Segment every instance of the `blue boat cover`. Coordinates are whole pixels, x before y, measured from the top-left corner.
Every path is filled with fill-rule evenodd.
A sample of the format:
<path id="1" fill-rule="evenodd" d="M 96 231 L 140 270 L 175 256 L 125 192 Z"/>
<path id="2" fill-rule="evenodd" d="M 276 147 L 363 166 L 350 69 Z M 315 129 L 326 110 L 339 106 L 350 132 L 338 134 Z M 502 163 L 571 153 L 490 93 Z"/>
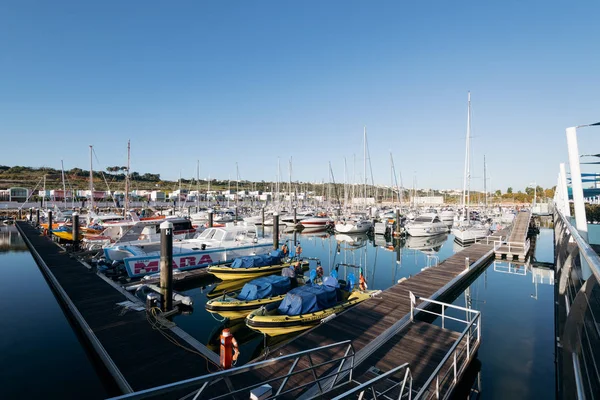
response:
<path id="1" fill-rule="evenodd" d="M 284 294 L 291 288 L 291 283 L 289 277 L 279 276 L 268 276 L 255 279 L 245 284 L 237 298 L 239 300 L 244 300 L 248 301 L 266 298 L 273 296 L 276 296 Z"/>
<path id="2" fill-rule="evenodd" d="M 231 265 L 231 268 L 249 268 L 274 265 L 280 264 L 282 257 L 279 250 L 274 250 L 269 254 L 252 256 L 240 257 L 235 259 Z"/>
<path id="3" fill-rule="evenodd" d="M 354 286 L 356 283 L 356 279 L 354 274 L 353 273 L 349 273 L 347 277 L 347 285 L 346 290 L 350 292 L 353 290 Z"/>
<path id="4" fill-rule="evenodd" d="M 337 297 L 335 288 L 321 285 L 305 285 L 293 289 L 286 294 L 278 309 L 281 314 L 291 316 L 314 312 L 335 306 Z"/>

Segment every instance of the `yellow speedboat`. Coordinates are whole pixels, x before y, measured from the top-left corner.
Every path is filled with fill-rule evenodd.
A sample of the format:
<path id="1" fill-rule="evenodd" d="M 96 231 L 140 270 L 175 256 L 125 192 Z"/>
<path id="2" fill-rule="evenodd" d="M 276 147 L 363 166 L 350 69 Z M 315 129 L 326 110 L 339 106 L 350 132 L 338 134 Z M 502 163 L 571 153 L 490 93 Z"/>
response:
<path id="1" fill-rule="evenodd" d="M 213 299 L 208 301 L 206 305 L 206 310 L 213 313 L 217 313 L 223 317 L 228 318 L 232 320 L 246 317 L 250 312 L 264 305 L 282 301 L 288 291 L 297 284 L 296 278 L 292 278 L 285 276 L 267 276 L 258 278 L 246 283 L 241 290 L 235 291 Z"/>
<path id="2" fill-rule="evenodd" d="M 311 285 L 301 286 L 291 290 L 280 303 L 273 303 L 255 310 L 246 317 L 246 323 L 250 328 L 270 336 L 275 336 L 309 329 L 319 324 L 323 319 L 339 313 L 369 298 L 376 291 L 365 291 L 355 290 L 349 291 L 325 285 Z"/>
<path id="3" fill-rule="evenodd" d="M 53 229 L 52 234 L 62 240 L 67 241 L 73 241 L 73 234 L 71 230 L 60 230 L 54 231 Z M 79 240 L 83 240 L 83 234 L 79 234 Z"/>
<path id="4" fill-rule="evenodd" d="M 232 280 L 252 279 L 257 277 L 279 273 L 284 268 L 288 268 L 291 266 L 296 266 L 299 262 L 303 272 L 309 269 L 309 261 L 293 261 L 263 266 L 250 266 L 246 267 L 242 266 L 237 266 L 235 261 L 229 266 L 212 266 L 208 267 L 208 271 L 223 281 Z"/>

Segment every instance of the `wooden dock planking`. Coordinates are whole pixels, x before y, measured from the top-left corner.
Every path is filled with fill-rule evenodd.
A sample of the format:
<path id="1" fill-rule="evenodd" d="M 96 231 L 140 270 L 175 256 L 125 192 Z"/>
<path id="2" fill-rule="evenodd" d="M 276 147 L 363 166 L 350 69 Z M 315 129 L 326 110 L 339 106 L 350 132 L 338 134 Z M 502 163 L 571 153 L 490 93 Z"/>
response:
<path id="1" fill-rule="evenodd" d="M 531 211 L 524 212 L 519 212 L 515 218 L 510 236 L 508 239 L 508 244 L 501 245 L 496 251 L 496 258 L 501 260 L 504 256 L 508 261 L 512 261 L 516 257 L 519 261 L 523 262 L 529 250 L 527 243 L 527 234 L 528 234 L 531 217 Z"/>
<path id="2" fill-rule="evenodd" d="M 185 350 L 171 343 L 159 331 L 154 330 L 146 318 L 146 313 L 131 311 L 121 315 L 121 308 L 115 304 L 129 300 L 101 278 L 64 252 L 47 238 L 42 236 L 35 228 L 24 222 L 17 222 L 17 225 L 59 283 L 126 380 L 133 390 L 140 390 L 197 376 L 216 371 L 218 367 L 201 356 Z M 167 330 L 171 337 L 175 337 L 181 344 L 188 347 L 192 347 L 172 332 Z"/>
<path id="3" fill-rule="evenodd" d="M 276 356 L 290 354 L 345 340 L 351 340 L 355 351 L 357 353 L 389 328 L 410 313 L 409 290 L 418 296 L 432 298 L 442 288 L 465 271 L 465 258 L 468 257 L 471 265 L 486 255 L 492 257 L 493 244 L 474 244 L 449 258 L 435 267 L 428 268 L 407 280 L 401 282 L 384 291 L 378 297 L 369 299 L 339 315 L 335 318 L 308 331 L 289 342 L 273 350 L 269 355 Z M 313 363 L 318 364 L 342 356 L 343 349 L 317 353 L 313 357 Z M 256 382 L 276 376 L 281 372 L 274 367 L 257 370 L 250 379 Z M 310 374 L 293 376 L 288 383 L 291 387 L 302 385 L 312 378 Z M 434 351 L 437 345 L 431 341 L 421 341 L 423 346 L 420 352 L 427 351 L 427 347 L 432 346 L 433 355 L 440 354 Z M 419 324 L 411 324 L 408 329 L 414 332 L 424 328 Z M 309 368 L 308 361 L 300 360 L 297 369 Z M 433 327 L 428 331 L 433 335 L 439 335 L 442 328 Z M 432 357 L 428 362 L 433 365 L 436 360 L 441 361 L 441 357 Z M 403 364 L 406 360 L 398 358 L 393 361 L 397 365 Z M 373 354 L 367 360 L 372 360 Z M 363 363 L 368 369 L 368 363 Z M 412 339 L 414 344 L 416 339 Z"/>

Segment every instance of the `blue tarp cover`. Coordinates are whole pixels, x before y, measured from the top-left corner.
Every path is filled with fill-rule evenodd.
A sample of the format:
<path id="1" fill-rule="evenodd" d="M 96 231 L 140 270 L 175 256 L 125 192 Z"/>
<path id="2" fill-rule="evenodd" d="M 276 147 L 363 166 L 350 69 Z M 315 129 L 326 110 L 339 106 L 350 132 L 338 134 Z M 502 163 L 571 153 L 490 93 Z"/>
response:
<path id="1" fill-rule="evenodd" d="M 311 285 L 305 285 L 293 289 L 285 296 L 278 309 L 280 313 L 291 316 L 314 312 L 335 306 L 337 297 L 335 288 L 319 285 L 315 286 Z"/>
<path id="2" fill-rule="evenodd" d="M 288 277 L 280 276 L 267 276 L 252 280 L 244 285 L 240 293 L 237 297 L 237 299 L 247 301 L 261 299 L 273 296 L 277 296 L 285 293 L 290 289 L 291 285 L 290 279 Z"/>
<path id="3" fill-rule="evenodd" d="M 281 256 L 279 251 L 274 251 L 269 254 L 243 257 L 236 258 L 231 265 L 231 268 L 248 268 L 266 266 L 280 264 L 282 256 Z"/>

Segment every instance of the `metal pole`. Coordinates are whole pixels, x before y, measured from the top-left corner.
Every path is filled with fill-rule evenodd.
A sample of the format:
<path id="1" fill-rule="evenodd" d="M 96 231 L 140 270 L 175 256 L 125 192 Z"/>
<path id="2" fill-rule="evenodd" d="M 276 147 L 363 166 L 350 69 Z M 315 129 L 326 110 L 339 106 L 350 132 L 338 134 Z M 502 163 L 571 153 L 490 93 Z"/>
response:
<path id="1" fill-rule="evenodd" d="M 398 208 L 396 208 L 396 225 L 395 230 L 396 228 L 396 235 L 399 236 L 400 236 L 400 209 Z"/>
<path id="2" fill-rule="evenodd" d="M 75 250 L 77 250 L 79 246 L 79 214 L 74 212 L 72 216 L 73 218 L 72 236 L 73 248 Z"/>
<path id="3" fill-rule="evenodd" d="M 294 207 L 293 210 L 293 217 L 294 225 L 298 224 L 297 223 L 297 207 Z"/>
<path id="4" fill-rule="evenodd" d="M 22 218 L 22 210 L 20 207 L 18 210 L 18 220 L 21 220 Z"/>
<path id="5" fill-rule="evenodd" d="M 36 211 L 36 227 L 39 227 L 40 225 L 40 211 L 39 207 Z"/>
<path id="6" fill-rule="evenodd" d="M 572 187 L 572 191 L 574 203 L 576 226 L 582 237 L 587 241 L 587 221 L 586 217 L 580 166 L 580 159 L 577 140 L 577 127 L 571 127 L 566 129 L 567 142 L 571 175 Z"/>
<path id="7" fill-rule="evenodd" d="M 470 265 L 470 261 L 469 257 L 465 257 L 465 270 L 469 270 Z"/>
<path id="8" fill-rule="evenodd" d="M 29 222 L 32 223 L 33 221 L 33 208 L 30 208 L 29 218 Z"/>
<path id="9" fill-rule="evenodd" d="M 53 217 L 53 213 L 52 211 L 48 211 L 48 227 L 47 231 L 49 236 L 52 237 L 52 231 Z"/>
<path id="10" fill-rule="evenodd" d="M 563 198 L 562 197 L 563 204 L 559 205 L 563 208 L 563 214 L 567 217 L 571 217 L 571 208 L 569 205 L 569 190 L 567 187 L 567 172 L 565 168 L 565 163 L 560 163 L 560 192 Z"/>
<path id="11" fill-rule="evenodd" d="M 166 221 L 160 224 L 161 234 L 160 278 L 160 285 L 162 297 L 161 302 L 162 311 L 166 312 L 171 310 L 173 306 L 171 301 L 173 296 L 172 291 L 173 265 L 173 223 Z"/>
<path id="12" fill-rule="evenodd" d="M 273 216 L 273 245 L 274 249 L 278 249 L 279 245 L 279 217 L 278 213 L 274 213 Z"/>
<path id="13" fill-rule="evenodd" d="M 214 211 L 210 210 L 208 212 L 208 227 L 213 227 L 213 212 Z"/>
<path id="14" fill-rule="evenodd" d="M 263 207 L 261 208 L 262 226 L 262 236 L 264 239 L 265 233 L 265 208 Z"/>

